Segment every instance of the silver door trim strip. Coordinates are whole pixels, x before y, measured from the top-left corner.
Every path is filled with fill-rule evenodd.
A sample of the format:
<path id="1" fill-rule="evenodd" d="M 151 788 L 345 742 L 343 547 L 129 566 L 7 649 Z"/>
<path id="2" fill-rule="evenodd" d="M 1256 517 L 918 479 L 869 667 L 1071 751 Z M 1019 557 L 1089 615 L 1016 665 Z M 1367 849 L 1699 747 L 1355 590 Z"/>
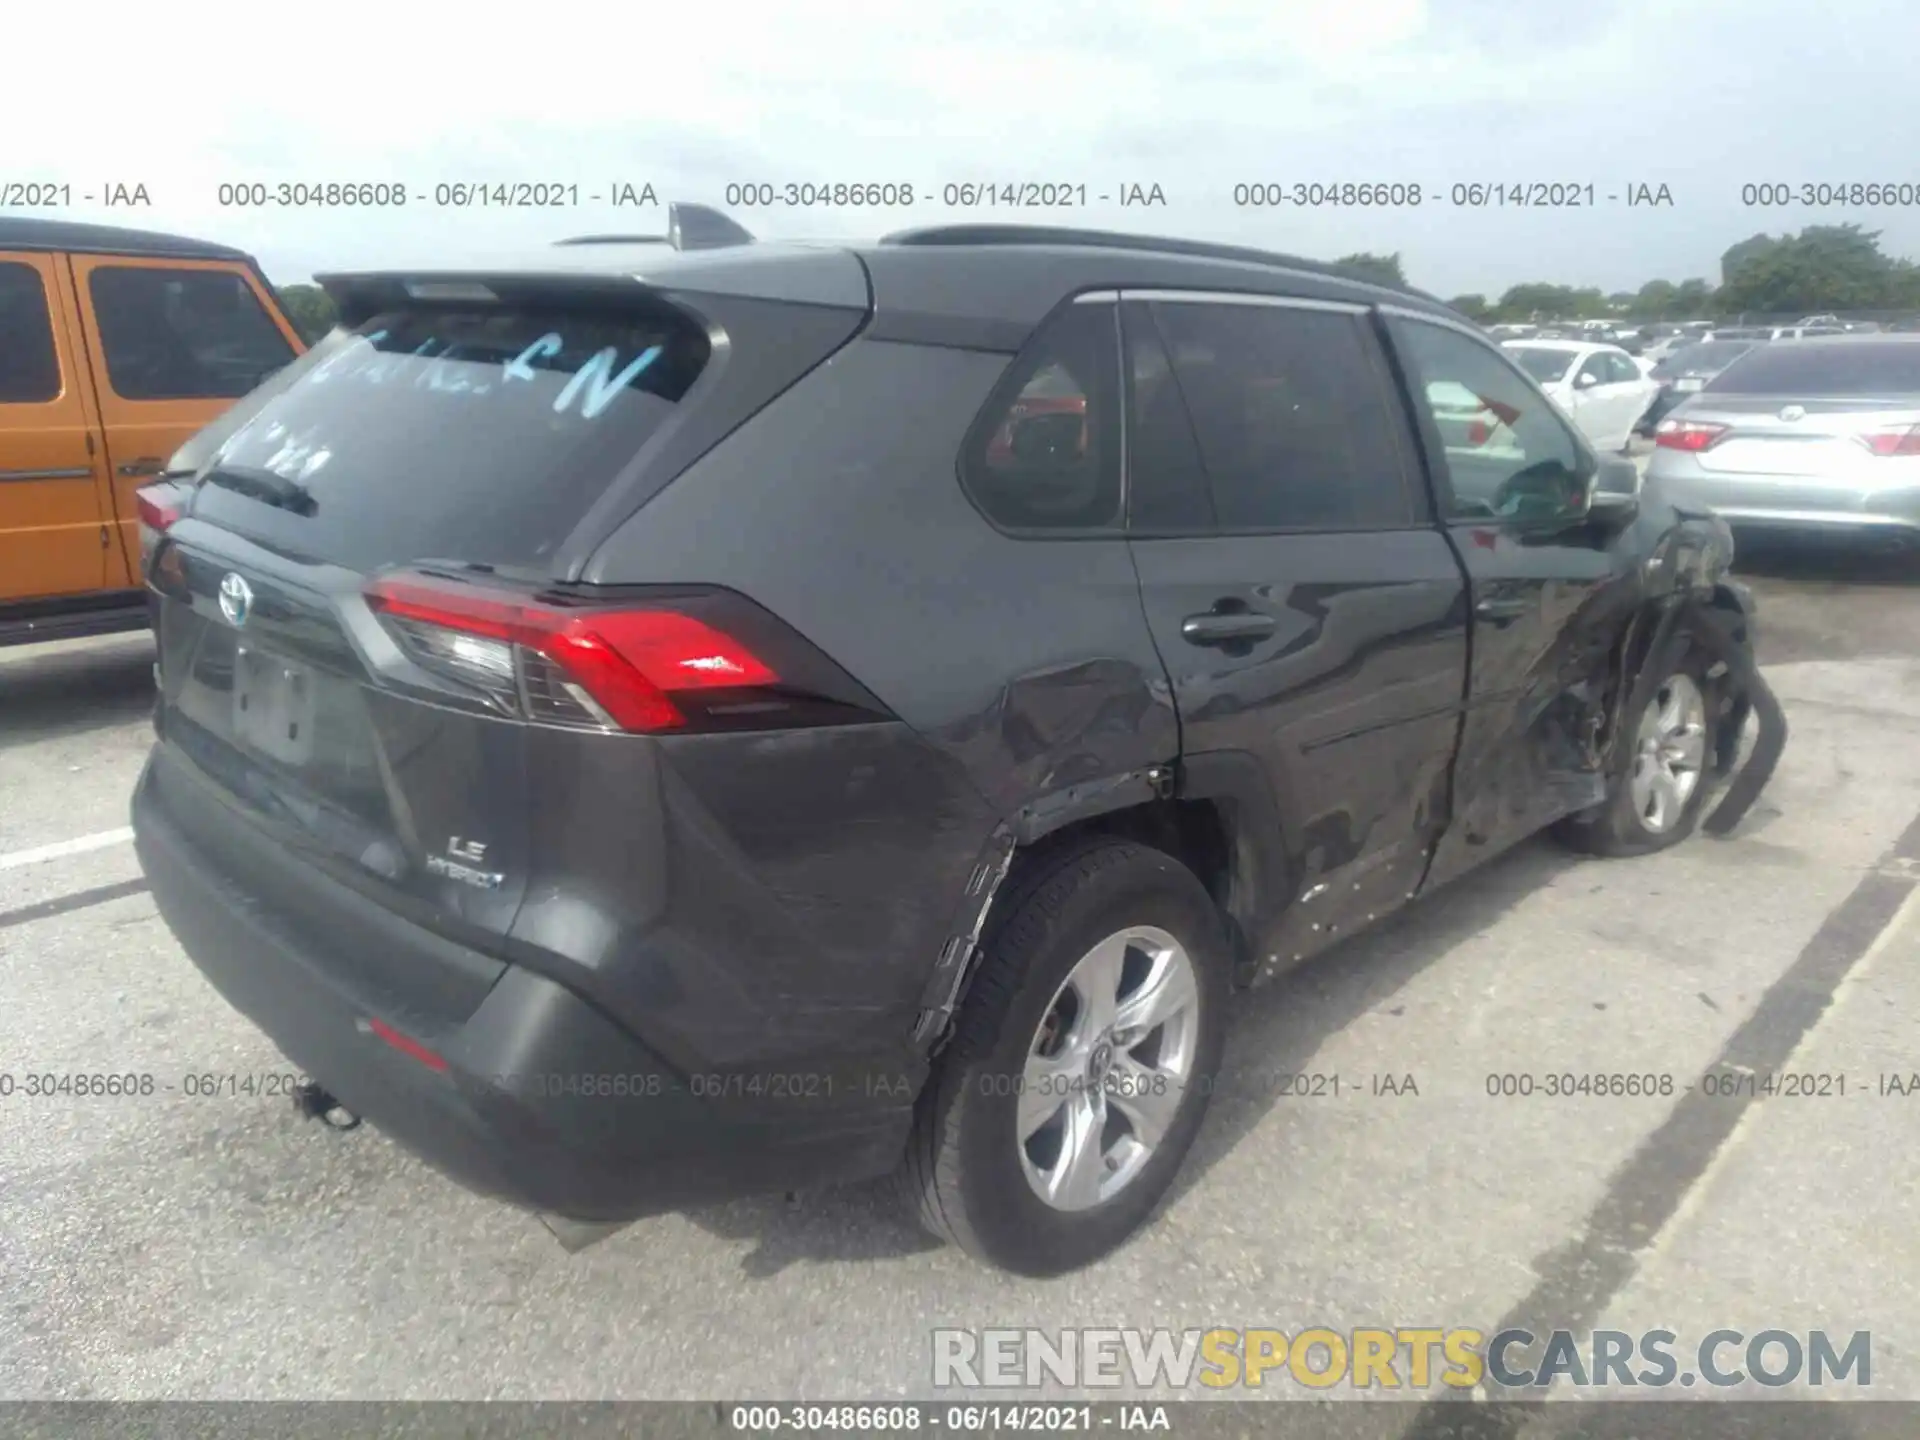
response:
<path id="1" fill-rule="evenodd" d="M 1124 301 L 1219 304 L 1305 310 L 1364 315 L 1372 308 L 1368 305 L 1312 298 L 1229 291 L 1154 288 L 1150 289 L 1122 289 L 1121 296 Z"/>
<path id="2" fill-rule="evenodd" d="M 94 473 L 91 468 L 71 468 L 66 469 L 32 470 L 0 470 L 0 483 L 28 482 L 46 480 L 91 479 Z"/>
<path id="3" fill-rule="evenodd" d="M 1499 353 L 1505 358 L 1504 347 L 1485 331 L 1464 320 L 1385 303 L 1377 307 L 1382 313 L 1398 318 L 1419 322 L 1454 331 L 1478 341 Z M 1508 359 L 1509 366 L 1514 363 Z"/>

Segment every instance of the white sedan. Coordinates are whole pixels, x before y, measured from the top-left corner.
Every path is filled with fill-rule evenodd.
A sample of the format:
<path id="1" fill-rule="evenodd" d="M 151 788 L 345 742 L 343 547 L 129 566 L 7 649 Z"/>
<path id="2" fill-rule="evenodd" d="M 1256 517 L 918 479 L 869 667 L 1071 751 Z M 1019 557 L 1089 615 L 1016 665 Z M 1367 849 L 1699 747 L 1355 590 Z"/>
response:
<path id="1" fill-rule="evenodd" d="M 1616 346 L 1575 341 L 1514 341 L 1503 346 L 1512 359 L 1541 385 L 1550 398 L 1570 417 L 1597 451 L 1605 452 L 1626 450 L 1635 426 L 1648 409 L 1660 388 L 1625 351 Z"/>

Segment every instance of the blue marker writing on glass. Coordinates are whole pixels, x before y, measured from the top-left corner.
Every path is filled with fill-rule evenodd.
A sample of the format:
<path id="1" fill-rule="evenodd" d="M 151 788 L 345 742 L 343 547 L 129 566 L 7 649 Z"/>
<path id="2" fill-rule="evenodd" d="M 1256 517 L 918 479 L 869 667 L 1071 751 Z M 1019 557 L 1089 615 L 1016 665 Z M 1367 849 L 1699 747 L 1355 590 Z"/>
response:
<path id="1" fill-rule="evenodd" d="M 648 348 L 631 362 L 617 375 L 609 379 L 608 374 L 618 354 L 617 348 L 609 347 L 600 351 L 576 373 L 554 402 L 553 409 L 557 414 L 565 412 L 582 389 L 588 390 L 580 412 L 586 418 L 593 418 L 603 411 L 617 394 L 660 356 L 662 348 L 656 345 Z"/>
<path id="2" fill-rule="evenodd" d="M 534 380 L 537 374 L 530 363 L 534 358 L 548 358 L 558 354 L 563 349 L 563 339 L 559 334 L 550 332 L 531 344 L 518 356 L 503 367 L 503 382 L 511 380 Z"/>

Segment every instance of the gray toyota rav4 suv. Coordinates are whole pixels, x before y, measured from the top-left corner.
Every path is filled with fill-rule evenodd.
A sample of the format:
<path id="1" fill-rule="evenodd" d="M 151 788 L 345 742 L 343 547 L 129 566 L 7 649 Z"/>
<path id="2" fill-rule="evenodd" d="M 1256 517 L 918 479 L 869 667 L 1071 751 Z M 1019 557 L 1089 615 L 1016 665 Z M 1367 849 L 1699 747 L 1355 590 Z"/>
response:
<path id="1" fill-rule="evenodd" d="M 933 1231 L 1020 1273 L 1060 1273 L 1120 1245 L 1161 1198 L 1201 1123 L 1236 996 L 1545 827 L 1602 854 L 1653 851 L 1736 818 L 1767 779 L 1785 730 L 1750 657 L 1750 618 L 1724 525 L 1643 496 L 1627 462 L 1599 458 L 1489 338 L 1431 298 L 1266 252 L 1086 231 L 977 227 L 916 230 L 862 246 L 758 244 L 716 212 L 678 208 L 668 241 L 597 238 L 466 271 L 326 275 L 343 326 L 299 371 L 242 406 L 147 506 L 158 663 L 157 741 L 132 805 L 139 853 L 161 911 L 192 961 L 312 1079 L 302 1101 L 341 1124 L 363 1116 L 465 1184 L 538 1212 L 572 1243 L 639 1216 L 727 1196 L 893 1174 Z"/>

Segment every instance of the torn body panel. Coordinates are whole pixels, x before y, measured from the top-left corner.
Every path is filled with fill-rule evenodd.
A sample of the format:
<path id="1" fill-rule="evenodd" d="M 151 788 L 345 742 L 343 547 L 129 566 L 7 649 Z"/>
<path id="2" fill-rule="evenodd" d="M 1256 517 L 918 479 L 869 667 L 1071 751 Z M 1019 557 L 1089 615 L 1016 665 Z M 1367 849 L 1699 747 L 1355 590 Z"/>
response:
<path id="1" fill-rule="evenodd" d="M 948 1038 L 950 1023 L 975 966 L 980 939 L 995 898 L 1011 869 L 1019 847 L 1018 837 L 1011 827 L 1002 826 L 993 835 L 970 876 L 951 933 L 942 948 L 928 980 L 922 1004 L 913 1029 L 913 1043 L 937 1051 Z"/>
<path id="2" fill-rule="evenodd" d="M 1753 659 L 1754 611 L 1751 593 L 1728 577 L 1733 541 L 1724 522 L 1706 513 L 1674 512 L 1671 525 L 1653 546 L 1642 565 L 1636 607 L 1615 648 L 1599 758 L 1606 780 L 1615 780 L 1631 761 L 1628 727 L 1687 644 L 1699 645 L 1710 655 L 1716 692 L 1713 697 L 1712 776 L 1731 783 L 1702 826 L 1716 836 L 1726 836 L 1758 797 L 1776 767 L 1788 737 L 1784 713 Z M 1753 747 L 1742 763 L 1738 748 L 1749 718 L 1758 718 L 1759 726 Z"/>

